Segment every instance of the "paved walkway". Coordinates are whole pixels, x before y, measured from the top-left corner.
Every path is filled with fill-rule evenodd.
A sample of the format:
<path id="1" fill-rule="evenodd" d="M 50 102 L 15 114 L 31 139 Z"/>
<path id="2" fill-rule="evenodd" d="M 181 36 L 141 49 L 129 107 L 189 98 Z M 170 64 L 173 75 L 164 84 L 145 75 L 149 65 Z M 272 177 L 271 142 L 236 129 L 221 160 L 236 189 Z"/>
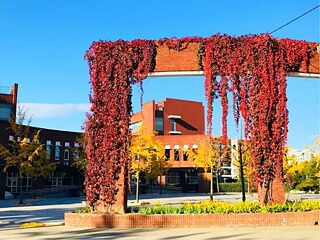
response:
<path id="1" fill-rule="evenodd" d="M 67 211 L 72 211 L 81 207 L 85 207 L 84 198 L 75 197 L 73 198 L 50 198 L 38 200 L 30 199 L 26 199 L 25 202 L 29 202 L 31 206 L 21 206 L 17 207 L 13 206 L 19 201 L 17 199 L 9 200 L 0 200 L 0 224 L 29 222 L 32 221 L 38 221 L 53 224 L 64 224 L 64 213 Z M 209 200 L 209 195 L 198 193 L 181 193 L 179 194 L 142 194 L 140 197 L 140 204 L 144 202 L 152 204 L 182 204 L 186 202 L 200 202 L 205 200 Z M 227 193 L 225 194 L 215 194 L 213 199 L 220 201 L 233 202 L 237 202 L 241 201 L 241 193 Z M 316 199 L 320 200 L 319 194 L 291 194 L 289 197 L 290 200 L 301 199 Z M 135 197 L 131 195 L 128 200 L 128 206 L 133 206 L 137 205 L 135 202 Z M 252 201 L 257 199 L 257 194 L 246 196 L 248 201 Z"/>
<path id="2" fill-rule="evenodd" d="M 212 228 L 194 229 L 190 228 L 182 229 L 90 229 L 68 228 L 62 225 L 64 221 L 64 212 L 69 211 L 85 206 L 82 198 L 49 198 L 47 199 L 38 200 L 26 199 L 32 206 L 13 207 L 19 200 L 0 200 L 0 239 L 86 239 L 164 239 L 195 239 L 199 240 L 204 239 L 228 239 L 232 240 L 243 239 L 251 240 L 260 239 L 320 240 L 320 230 L 319 226 L 305 227 L 268 227 L 246 228 Z M 185 202 L 198 202 L 209 199 L 209 195 L 196 193 L 197 194 L 165 194 L 161 195 L 153 194 L 143 194 L 140 198 L 140 202 L 148 202 L 151 204 L 161 203 L 162 204 L 181 204 Z M 226 194 L 215 194 L 214 199 L 221 201 L 236 202 L 241 200 L 241 194 L 237 193 L 230 193 Z M 53 226 L 49 227 L 23 229 L 19 228 L 19 223 L 32 221 L 39 221 Z M 320 195 L 308 194 L 291 194 L 288 199 L 319 199 Z M 134 196 L 129 196 L 128 205 L 135 205 Z M 248 201 L 255 200 L 257 196 L 247 196 Z"/>
<path id="3" fill-rule="evenodd" d="M 0 239 L 26 239 L 30 240 L 43 239 L 115 239 L 121 239 L 132 240 L 136 239 L 141 240 L 145 239 L 156 240 L 182 239 L 191 240 L 206 240 L 210 239 L 214 240 L 219 239 L 237 240 L 241 239 L 252 240 L 303 240 L 320 240 L 320 229 L 318 226 L 304 227 L 262 227 L 250 228 L 246 227 L 240 228 L 201 228 L 165 229 L 86 229 L 68 228 L 64 226 L 59 226 L 38 228 L 20 229 L 12 225 L 10 226 L 4 226 L 0 228 Z"/>

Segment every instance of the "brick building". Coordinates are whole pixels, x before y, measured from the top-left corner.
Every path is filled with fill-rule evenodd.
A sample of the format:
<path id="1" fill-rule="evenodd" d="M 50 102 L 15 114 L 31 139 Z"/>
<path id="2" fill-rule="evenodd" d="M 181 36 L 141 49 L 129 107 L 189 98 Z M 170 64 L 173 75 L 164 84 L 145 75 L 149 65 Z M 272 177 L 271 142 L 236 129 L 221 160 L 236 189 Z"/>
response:
<path id="1" fill-rule="evenodd" d="M 157 103 L 153 101 L 146 103 L 142 106 L 142 111 L 134 114 L 131 119 L 131 128 L 134 135 L 142 121 L 149 132 L 157 132 L 155 139 L 161 141 L 165 148 L 165 155 L 171 161 L 172 166 L 166 175 L 162 178 L 161 182 L 168 186 L 178 186 L 182 188 L 182 191 L 189 192 L 208 192 L 209 188 L 211 173 L 205 174 L 202 168 L 196 169 L 192 161 L 188 160 L 185 150 L 198 148 L 199 143 L 204 142 L 209 142 L 209 136 L 205 134 L 204 111 L 204 107 L 201 102 L 190 101 L 167 98 L 165 100 Z M 219 178 L 227 180 L 234 178 L 238 175 L 236 168 L 232 163 L 230 159 L 221 162 L 221 174 Z M 222 145 L 220 145 L 220 151 L 222 151 Z M 221 142 L 218 137 L 218 142 Z"/>
<path id="2" fill-rule="evenodd" d="M 82 187 L 83 177 L 76 169 L 71 166 L 75 156 L 72 153 L 72 147 L 80 147 L 76 140 L 82 133 L 76 132 L 63 131 L 48 129 L 43 129 L 32 127 L 30 127 L 30 133 L 34 133 L 40 130 L 40 142 L 43 144 L 48 156 L 48 161 L 57 163 L 57 167 L 52 177 L 46 177 L 42 178 L 37 181 L 37 189 L 45 189 L 49 192 L 50 189 L 58 191 L 67 189 L 70 190 L 80 188 Z M 13 134 L 10 132 L 8 119 L 12 116 L 16 116 L 17 103 L 18 85 L 16 83 L 10 90 L 5 90 L 1 89 L 0 94 L 0 143 L 6 147 L 8 147 L 9 142 L 13 140 Z M 18 193 L 18 173 L 14 168 L 10 168 L 7 172 L 3 172 L 5 164 L 4 160 L 0 158 L 0 199 L 4 199 L 4 192 L 7 191 L 14 193 Z M 27 193 L 32 191 L 34 184 L 32 179 L 25 177 L 22 182 L 23 191 Z"/>

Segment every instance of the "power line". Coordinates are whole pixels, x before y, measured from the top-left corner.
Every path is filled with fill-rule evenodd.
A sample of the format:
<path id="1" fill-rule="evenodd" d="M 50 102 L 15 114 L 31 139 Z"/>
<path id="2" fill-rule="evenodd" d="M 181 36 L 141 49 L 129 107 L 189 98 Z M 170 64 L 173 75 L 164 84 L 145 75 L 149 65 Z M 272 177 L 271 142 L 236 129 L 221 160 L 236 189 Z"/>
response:
<path id="1" fill-rule="evenodd" d="M 292 20 L 276 29 L 269 33 L 272 34 L 277 31 L 281 29 L 295 21 L 311 12 L 318 8 L 320 5 L 320 4 L 318 5 L 306 12 Z"/>

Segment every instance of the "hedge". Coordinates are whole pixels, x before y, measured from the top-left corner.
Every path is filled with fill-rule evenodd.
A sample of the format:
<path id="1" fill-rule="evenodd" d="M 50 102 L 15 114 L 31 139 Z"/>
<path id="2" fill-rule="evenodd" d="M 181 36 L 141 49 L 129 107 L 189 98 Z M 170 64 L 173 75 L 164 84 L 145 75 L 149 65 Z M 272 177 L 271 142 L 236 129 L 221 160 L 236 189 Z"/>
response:
<path id="1" fill-rule="evenodd" d="M 241 183 L 239 182 L 236 182 L 232 183 L 219 183 L 219 188 L 220 192 L 242 192 L 241 185 Z M 245 189 L 246 193 L 248 189 L 248 186 L 246 182 L 245 184 Z"/>

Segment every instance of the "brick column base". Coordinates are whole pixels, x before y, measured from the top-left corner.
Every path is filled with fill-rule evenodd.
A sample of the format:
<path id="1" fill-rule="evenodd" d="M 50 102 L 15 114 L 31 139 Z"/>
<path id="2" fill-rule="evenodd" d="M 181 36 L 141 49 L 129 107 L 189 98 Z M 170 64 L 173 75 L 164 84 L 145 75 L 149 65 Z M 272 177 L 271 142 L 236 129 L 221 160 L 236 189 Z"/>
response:
<path id="1" fill-rule="evenodd" d="M 271 188 L 272 202 L 270 203 L 274 203 L 281 204 L 285 203 L 285 193 L 283 183 L 283 182 L 277 177 L 273 180 Z M 266 192 L 266 190 L 261 188 L 262 187 L 258 186 L 258 199 L 260 204 L 263 205 Z"/>

